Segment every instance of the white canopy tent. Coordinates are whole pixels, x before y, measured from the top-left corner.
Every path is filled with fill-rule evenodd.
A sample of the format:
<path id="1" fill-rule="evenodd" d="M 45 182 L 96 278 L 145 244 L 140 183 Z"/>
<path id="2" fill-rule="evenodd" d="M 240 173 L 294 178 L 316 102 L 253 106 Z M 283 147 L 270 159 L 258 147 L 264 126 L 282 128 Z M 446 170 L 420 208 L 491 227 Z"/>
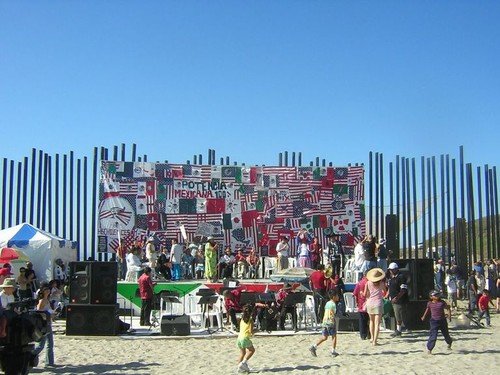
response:
<path id="1" fill-rule="evenodd" d="M 32 263 L 39 281 L 47 280 L 46 281 L 53 279 L 53 270 L 56 259 L 62 259 L 66 265 L 70 262 L 77 260 L 77 242 L 64 239 L 39 229 L 27 223 L 23 223 L 0 231 L 0 248 L 9 247 L 21 250 L 27 255 Z"/>

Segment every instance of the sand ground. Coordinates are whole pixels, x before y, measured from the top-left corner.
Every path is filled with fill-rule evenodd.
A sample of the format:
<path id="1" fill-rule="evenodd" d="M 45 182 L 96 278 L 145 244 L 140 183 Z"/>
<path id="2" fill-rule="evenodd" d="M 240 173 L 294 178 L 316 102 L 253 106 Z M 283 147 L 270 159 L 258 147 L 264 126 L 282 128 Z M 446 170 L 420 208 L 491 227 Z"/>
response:
<path id="1" fill-rule="evenodd" d="M 452 350 L 447 350 L 446 344 L 440 335 L 432 355 L 426 354 L 427 331 L 406 332 L 399 338 L 390 338 L 390 331 L 382 332 L 379 346 L 374 347 L 367 341 L 360 340 L 358 332 L 339 332 L 337 350 L 341 354 L 333 359 L 329 354 L 331 342 L 327 341 L 318 348 L 317 357 L 313 357 L 307 348 L 319 338 L 319 333 L 312 331 L 282 336 L 259 333 L 252 339 L 257 352 L 249 363 L 254 373 L 271 374 L 423 374 L 497 374 L 500 361 L 499 329 L 500 325 L 500 315 L 492 312 L 492 327 L 486 328 L 471 327 L 458 329 L 451 324 L 451 335 L 454 341 Z M 178 338 L 167 336 L 148 336 L 145 329 L 139 330 L 132 336 L 94 337 L 55 335 L 55 347 L 56 363 L 60 366 L 50 370 L 44 369 L 44 356 L 42 352 L 40 367 L 32 369 L 31 373 L 40 374 L 202 374 L 211 375 L 236 373 L 237 358 L 236 337 L 230 334 L 218 335 L 200 335 L 196 337 Z"/>

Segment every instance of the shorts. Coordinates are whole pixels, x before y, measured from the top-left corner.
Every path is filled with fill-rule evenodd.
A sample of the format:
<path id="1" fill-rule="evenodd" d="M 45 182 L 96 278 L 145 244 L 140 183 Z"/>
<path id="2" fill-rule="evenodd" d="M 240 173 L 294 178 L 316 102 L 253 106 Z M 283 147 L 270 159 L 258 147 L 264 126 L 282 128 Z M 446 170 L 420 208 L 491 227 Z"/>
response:
<path id="1" fill-rule="evenodd" d="M 383 315 L 384 313 L 384 306 L 382 305 L 366 305 L 366 312 L 371 315 Z"/>
<path id="2" fill-rule="evenodd" d="M 395 317 L 397 323 L 404 323 L 406 319 L 405 320 L 406 316 L 407 305 L 397 304 L 393 304 L 393 308 Z"/>
<path id="3" fill-rule="evenodd" d="M 237 347 L 240 349 L 250 348 L 253 347 L 253 344 L 250 338 L 238 338 L 237 341 Z"/>
<path id="4" fill-rule="evenodd" d="M 336 327 L 322 327 L 322 335 L 326 337 L 331 336 L 333 337 L 336 336 Z"/>

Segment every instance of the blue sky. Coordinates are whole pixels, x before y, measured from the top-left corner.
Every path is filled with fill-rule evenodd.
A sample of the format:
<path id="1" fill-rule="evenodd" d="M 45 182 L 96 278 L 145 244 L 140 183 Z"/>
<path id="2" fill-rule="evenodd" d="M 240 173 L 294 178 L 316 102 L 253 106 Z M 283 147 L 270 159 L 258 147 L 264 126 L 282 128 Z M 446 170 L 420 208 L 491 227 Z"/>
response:
<path id="1" fill-rule="evenodd" d="M 255 164 L 277 165 L 279 151 L 302 152 L 303 165 L 318 156 L 339 165 L 368 162 L 368 151 L 383 152 L 386 161 L 398 156 L 415 157 L 448 154 L 457 158 L 460 144 L 465 147 L 465 159 L 476 166 L 499 165 L 498 140 L 500 121 L 500 1 L 144 1 L 4 1 L 0 3 L 0 122 L 3 140 L 0 157 L 18 160 L 30 155 L 33 147 L 52 154 L 75 151 L 75 157 L 92 156 L 93 147 L 137 143 L 139 155 L 147 154 L 150 161 L 165 160 L 182 163 L 200 153 L 207 162 L 207 148 L 216 149 L 216 160 L 229 155 L 233 161 Z"/>

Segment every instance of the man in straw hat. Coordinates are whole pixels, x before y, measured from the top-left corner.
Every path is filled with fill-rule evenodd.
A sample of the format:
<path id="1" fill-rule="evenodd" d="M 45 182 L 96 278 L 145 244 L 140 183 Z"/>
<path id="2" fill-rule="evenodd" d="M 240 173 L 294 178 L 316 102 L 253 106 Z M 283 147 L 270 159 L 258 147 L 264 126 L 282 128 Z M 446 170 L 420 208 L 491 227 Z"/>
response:
<path id="1" fill-rule="evenodd" d="M 14 293 L 17 287 L 15 278 L 6 278 L 3 282 L 3 283 L 0 287 L 2 290 L 0 293 L 0 301 L 1 305 L 3 308 L 7 308 L 8 304 L 11 303 L 15 302 L 15 298 Z"/>
<path id="2" fill-rule="evenodd" d="M 3 289 L 0 293 L 0 339 L 7 336 L 6 330 L 7 320 L 4 314 L 4 310 L 9 305 L 7 304 L 15 302 L 15 298 L 14 293 L 17 287 L 15 278 L 6 278 L 0 286 Z"/>
<path id="3" fill-rule="evenodd" d="M 369 315 L 369 327 L 372 345 L 376 346 L 379 334 L 380 322 L 384 312 L 384 307 L 383 300 L 387 290 L 384 280 L 385 278 L 385 272 L 380 268 L 373 268 L 367 272 L 366 276 L 368 280 L 365 286 L 363 293 L 366 299 L 366 310 Z"/>

